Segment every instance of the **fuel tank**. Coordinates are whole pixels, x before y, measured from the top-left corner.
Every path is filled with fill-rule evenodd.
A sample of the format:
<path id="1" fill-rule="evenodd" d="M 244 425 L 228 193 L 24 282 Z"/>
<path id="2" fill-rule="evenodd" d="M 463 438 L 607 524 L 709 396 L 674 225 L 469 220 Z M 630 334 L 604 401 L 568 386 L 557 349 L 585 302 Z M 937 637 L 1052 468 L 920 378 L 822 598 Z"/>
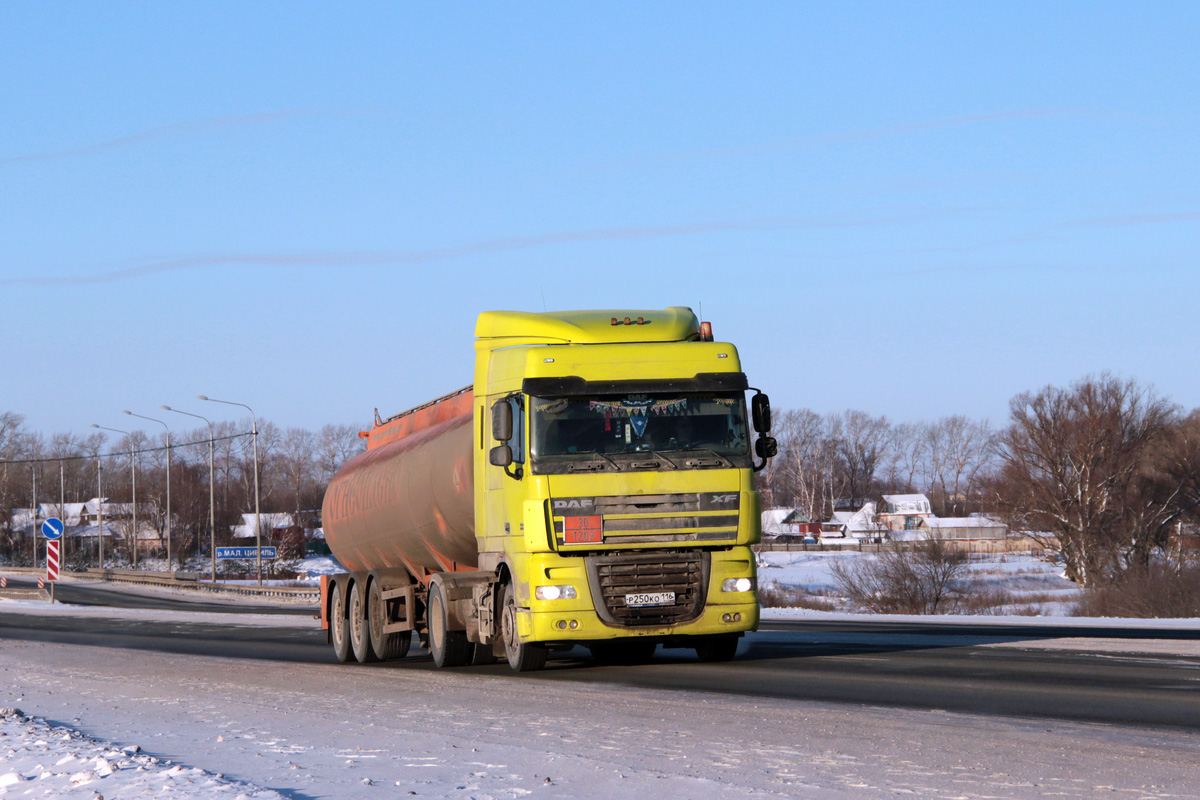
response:
<path id="1" fill-rule="evenodd" d="M 368 450 L 347 462 L 332 479 L 324 496 L 322 520 L 328 546 L 350 572 L 404 566 L 419 579 L 425 570 L 432 572 L 477 567 L 478 554 L 474 528 L 472 392 L 467 388 L 381 422 L 367 434 Z"/>

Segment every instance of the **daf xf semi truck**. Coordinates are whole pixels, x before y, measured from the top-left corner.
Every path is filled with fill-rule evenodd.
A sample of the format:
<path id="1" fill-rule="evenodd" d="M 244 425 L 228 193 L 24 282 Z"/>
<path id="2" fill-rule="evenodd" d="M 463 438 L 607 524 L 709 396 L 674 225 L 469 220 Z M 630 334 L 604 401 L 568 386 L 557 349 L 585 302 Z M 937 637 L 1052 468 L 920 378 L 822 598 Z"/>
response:
<path id="1" fill-rule="evenodd" d="M 704 660 L 731 660 L 743 633 L 756 629 L 759 617 L 753 544 L 760 538 L 760 511 L 751 475 L 775 454 L 767 396 L 755 390 L 747 409 L 749 386 L 734 345 L 713 340 L 711 327 L 682 306 L 659 311 L 485 312 L 478 317 L 472 385 L 384 420 L 363 434 L 368 448 L 338 471 L 326 491 L 322 513 L 327 545 L 348 571 L 322 580 L 322 624 L 339 660 L 366 662 L 404 657 L 415 633 L 440 668 L 505 660 L 518 672 L 542 668 L 550 651 L 584 645 L 601 661 L 628 662 L 647 659 L 657 646 L 690 647 Z"/>

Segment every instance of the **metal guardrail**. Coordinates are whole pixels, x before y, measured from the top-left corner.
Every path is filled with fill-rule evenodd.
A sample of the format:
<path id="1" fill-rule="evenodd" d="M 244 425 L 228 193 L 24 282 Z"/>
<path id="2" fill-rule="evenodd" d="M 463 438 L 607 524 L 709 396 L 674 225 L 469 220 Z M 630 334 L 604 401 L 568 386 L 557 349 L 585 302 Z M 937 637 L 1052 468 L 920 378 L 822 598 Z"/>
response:
<path id="1" fill-rule="evenodd" d="M 216 594 L 250 596 L 290 600 L 308 603 L 317 603 L 320 597 L 320 587 L 297 587 L 247 586 L 205 582 L 199 579 L 199 574 L 192 572 L 155 572 L 140 570 L 90 568 L 86 570 L 61 574 L 68 577 L 143 585 L 162 586 Z M 45 568 L 18 567 L 2 567 L 0 572 L 15 573 L 29 575 L 45 575 Z"/>

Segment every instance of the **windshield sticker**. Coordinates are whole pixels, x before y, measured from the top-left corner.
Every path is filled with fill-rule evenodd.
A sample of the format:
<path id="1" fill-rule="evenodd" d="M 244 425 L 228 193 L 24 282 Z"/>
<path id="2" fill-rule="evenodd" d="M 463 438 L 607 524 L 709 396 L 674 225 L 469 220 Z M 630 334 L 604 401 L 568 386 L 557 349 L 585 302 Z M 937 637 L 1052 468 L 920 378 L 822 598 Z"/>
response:
<path id="1" fill-rule="evenodd" d="M 682 411 L 688 403 L 687 398 L 665 399 L 656 400 L 645 396 L 634 395 L 624 399 L 607 401 L 597 400 L 590 401 L 589 410 L 604 414 L 608 431 L 611 417 L 624 417 L 629 419 L 633 433 L 640 438 L 644 435 L 648 422 L 649 413 L 660 415 L 675 411 Z"/>

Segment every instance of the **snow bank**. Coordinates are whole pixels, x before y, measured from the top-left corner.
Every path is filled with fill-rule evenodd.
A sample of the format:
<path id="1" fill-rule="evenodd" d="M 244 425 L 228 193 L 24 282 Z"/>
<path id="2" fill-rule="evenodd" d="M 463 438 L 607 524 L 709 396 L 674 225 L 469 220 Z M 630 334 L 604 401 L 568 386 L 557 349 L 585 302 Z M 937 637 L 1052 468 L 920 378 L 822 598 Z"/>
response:
<path id="1" fill-rule="evenodd" d="M 198 768 L 188 768 L 141 752 L 137 745 L 120 749 L 111 744 L 86 737 L 78 731 L 48 723 L 44 720 L 27 716 L 17 709 L 0 709 L 0 797 L 40 796 L 85 798 L 89 800 L 142 796 L 165 800 L 189 798 L 221 798 L 225 800 L 284 800 L 284 796 L 273 790 L 233 781 Z"/>

